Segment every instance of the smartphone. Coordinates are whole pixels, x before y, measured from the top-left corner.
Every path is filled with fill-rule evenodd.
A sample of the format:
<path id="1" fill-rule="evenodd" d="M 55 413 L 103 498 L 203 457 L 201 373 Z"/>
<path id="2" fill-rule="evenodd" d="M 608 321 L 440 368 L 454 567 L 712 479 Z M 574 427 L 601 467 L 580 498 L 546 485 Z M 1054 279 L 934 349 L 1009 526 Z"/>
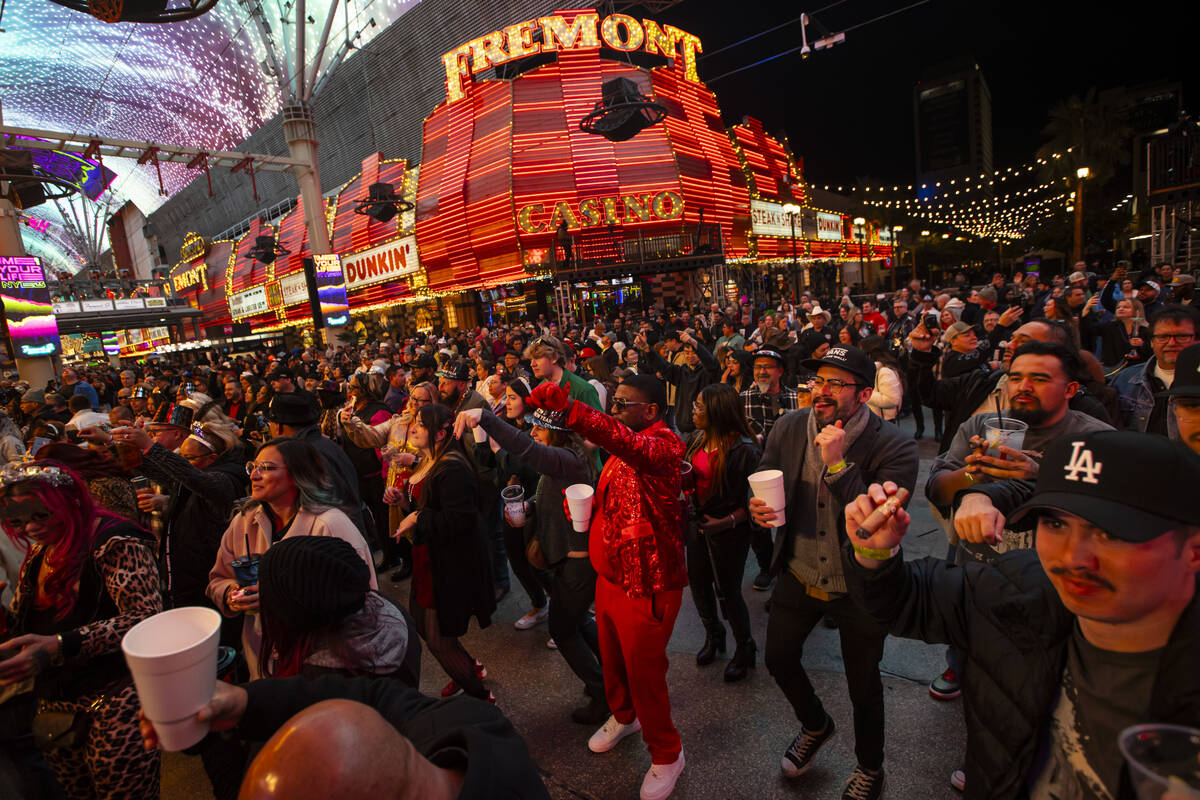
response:
<path id="1" fill-rule="evenodd" d="M 50 439 L 43 437 L 35 437 L 31 444 L 29 452 L 30 456 L 36 458 L 37 454 L 41 448 L 50 443 Z"/>
<path id="2" fill-rule="evenodd" d="M 927 314 L 924 318 L 924 324 L 927 330 L 932 330 L 939 327 L 939 315 L 935 314 Z"/>

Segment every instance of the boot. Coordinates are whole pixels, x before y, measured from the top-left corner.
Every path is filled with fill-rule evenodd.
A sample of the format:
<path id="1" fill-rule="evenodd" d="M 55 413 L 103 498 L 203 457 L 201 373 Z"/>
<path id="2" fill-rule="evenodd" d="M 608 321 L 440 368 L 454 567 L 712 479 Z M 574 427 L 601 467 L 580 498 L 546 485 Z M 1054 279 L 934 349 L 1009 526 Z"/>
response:
<path id="1" fill-rule="evenodd" d="M 707 629 L 705 643 L 696 656 L 696 662 L 698 666 L 705 666 L 710 664 L 715 660 L 717 653 L 724 654 L 726 650 L 726 635 L 723 627 L 711 627 Z"/>
<path id="2" fill-rule="evenodd" d="M 588 692 L 590 698 L 588 704 L 572 711 L 571 716 L 572 720 L 577 723 L 595 726 L 607 720 L 611 713 L 605 695 L 601 691 L 595 694 Z"/>
<path id="3" fill-rule="evenodd" d="M 754 668 L 756 663 L 756 645 L 752 638 L 738 644 L 736 650 L 724 672 L 724 682 L 734 682 L 742 680 L 747 677 L 748 670 Z"/>

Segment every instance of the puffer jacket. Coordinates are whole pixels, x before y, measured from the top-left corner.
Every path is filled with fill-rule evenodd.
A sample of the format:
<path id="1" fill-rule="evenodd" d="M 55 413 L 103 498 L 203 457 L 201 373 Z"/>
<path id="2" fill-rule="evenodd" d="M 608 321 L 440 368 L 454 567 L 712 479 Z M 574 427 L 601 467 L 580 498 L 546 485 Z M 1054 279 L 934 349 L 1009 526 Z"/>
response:
<path id="1" fill-rule="evenodd" d="M 864 610 L 896 635 L 937 644 L 952 644 L 965 652 L 968 664 L 961 677 L 967 729 L 966 770 L 966 799 L 1021 800 L 1028 797 L 1026 783 L 1043 732 L 1051 722 L 1077 618 L 1065 608 L 1033 550 L 1009 551 L 991 563 L 973 562 L 961 567 L 933 558 L 907 562 L 896 556 L 875 571 L 860 566 L 847 542 L 842 555 L 849 593 Z M 1200 718 L 1200 590 L 1176 625 L 1161 657 L 1145 721 L 1197 727 Z M 1135 796 L 1124 772 L 1117 800 L 1134 800 Z"/>
<path id="2" fill-rule="evenodd" d="M 567 410 L 566 425 L 611 454 L 600 476 L 595 495 L 588 548 L 591 561 L 598 575 L 621 587 L 630 598 L 649 596 L 664 590 L 683 588 L 688 582 L 684 549 L 685 507 L 680 499 L 683 441 L 660 420 L 638 432 L 580 402 L 572 401 Z"/>

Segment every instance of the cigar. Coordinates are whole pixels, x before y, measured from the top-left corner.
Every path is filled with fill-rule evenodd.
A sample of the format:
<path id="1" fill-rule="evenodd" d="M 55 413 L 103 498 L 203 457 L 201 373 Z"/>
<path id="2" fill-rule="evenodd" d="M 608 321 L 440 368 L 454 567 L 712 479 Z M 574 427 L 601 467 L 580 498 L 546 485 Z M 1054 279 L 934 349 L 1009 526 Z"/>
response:
<path id="1" fill-rule="evenodd" d="M 856 531 L 857 538 L 865 540 L 870 538 L 886 521 L 892 517 L 904 502 L 908 499 L 910 492 L 905 488 L 901 487 L 881 505 L 873 511 Z"/>

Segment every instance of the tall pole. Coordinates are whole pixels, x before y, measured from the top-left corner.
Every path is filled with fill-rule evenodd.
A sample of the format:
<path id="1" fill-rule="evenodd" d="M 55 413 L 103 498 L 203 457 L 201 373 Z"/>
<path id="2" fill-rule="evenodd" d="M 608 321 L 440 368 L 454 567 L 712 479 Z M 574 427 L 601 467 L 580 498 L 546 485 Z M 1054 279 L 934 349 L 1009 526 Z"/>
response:
<path id="1" fill-rule="evenodd" d="M 797 285 L 799 281 L 799 273 L 797 247 L 795 222 L 797 216 L 794 212 L 790 214 L 793 263 L 793 291 L 792 302 L 794 308 L 797 297 Z"/>
<path id="2" fill-rule="evenodd" d="M 1077 180 L 1074 206 L 1075 210 L 1074 241 L 1072 257 L 1072 264 L 1079 262 L 1082 258 L 1083 236 L 1083 189 L 1084 181 L 1091 174 L 1087 166 L 1076 169 Z"/>

